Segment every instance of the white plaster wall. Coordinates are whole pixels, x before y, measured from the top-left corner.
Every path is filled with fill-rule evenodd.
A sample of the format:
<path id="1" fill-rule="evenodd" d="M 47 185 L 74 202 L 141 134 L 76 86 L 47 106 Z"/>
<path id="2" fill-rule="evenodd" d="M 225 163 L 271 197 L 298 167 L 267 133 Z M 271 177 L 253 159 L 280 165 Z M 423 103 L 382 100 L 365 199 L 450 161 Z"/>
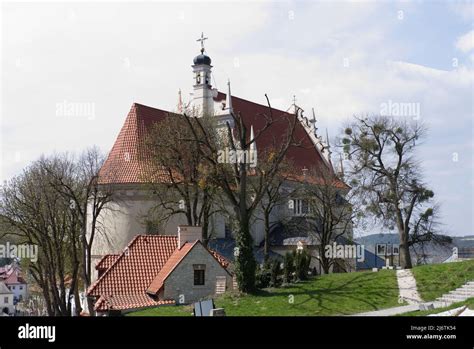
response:
<path id="1" fill-rule="evenodd" d="M 15 298 L 16 297 L 19 301 L 20 297 L 21 296 L 22 296 L 22 300 L 25 300 L 27 297 L 27 285 L 25 284 L 17 284 L 13 285 L 13 284 L 8 286 L 13 293 Z"/>
<path id="2" fill-rule="evenodd" d="M 0 311 L 4 311 L 3 310 L 5 307 L 8 308 L 9 314 L 12 314 L 14 311 L 13 299 L 14 295 L 12 294 L 0 294 Z M 5 301 L 6 298 L 6 303 Z"/>

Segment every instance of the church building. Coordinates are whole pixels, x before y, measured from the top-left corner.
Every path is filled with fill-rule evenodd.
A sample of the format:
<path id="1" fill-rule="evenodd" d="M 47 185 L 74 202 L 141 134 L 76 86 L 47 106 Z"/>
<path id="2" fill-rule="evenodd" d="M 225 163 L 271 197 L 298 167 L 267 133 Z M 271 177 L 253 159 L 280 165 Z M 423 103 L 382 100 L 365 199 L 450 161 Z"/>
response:
<path id="1" fill-rule="evenodd" d="M 194 115 L 213 115 L 217 120 L 217 127 L 233 126 L 232 112 L 240 114 L 246 126 L 251 132 L 251 137 L 265 126 L 265 120 L 260 116 L 268 112 L 269 106 L 233 96 L 229 80 L 226 91 L 219 91 L 212 86 L 212 60 L 205 50 L 204 45 L 205 38 L 201 35 L 201 51 L 194 59 L 191 70 L 193 82 L 191 99 L 186 105 L 182 100 L 180 91 L 176 111 L 169 111 L 136 103 L 132 105 L 113 146 L 99 174 L 101 185 L 113 186 L 115 198 L 100 218 L 104 234 L 97 235 L 93 248 L 93 257 L 96 262 L 108 254 L 120 254 L 123 250 L 137 235 L 144 234 L 176 235 L 178 225 L 187 225 L 184 217 L 174 216 L 162 227 L 157 230 L 147 225 L 146 218 L 149 211 L 156 203 L 149 194 L 149 188 L 143 175 L 149 165 L 150 158 L 145 140 L 152 127 L 171 114 L 182 113 L 186 110 L 192 110 Z M 323 166 L 336 178 L 334 184 L 344 197 L 350 188 L 336 174 L 331 161 L 331 155 L 328 141 L 317 134 L 316 121 L 314 113 L 310 119 L 299 115 L 294 136 L 300 140 L 300 146 L 291 146 L 286 153 L 296 171 L 304 175 L 306 170 Z M 275 231 L 271 248 L 274 254 L 283 255 L 288 249 L 295 249 L 298 243 L 307 245 L 316 244 L 302 227 L 301 231 L 293 231 L 289 237 L 280 231 Z M 231 257 L 220 251 L 218 247 L 223 245 L 222 241 L 233 241 L 227 216 L 217 214 L 212 216 L 210 227 L 214 241 L 212 246 L 227 257 Z M 272 210 L 272 220 L 276 222 L 283 217 L 304 215 L 304 203 L 295 197 L 295 208 L 289 209 L 287 204 Z M 286 131 L 280 127 L 274 127 L 260 135 L 252 147 L 257 153 L 271 145 L 274 138 Z M 256 252 L 261 247 L 264 236 L 264 226 L 262 220 L 256 220 L 252 225 L 252 236 L 255 244 Z M 290 115 L 295 115 L 295 104 L 286 111 L 272 108 L 274 118 L 284 118 Z M 265 86 L 262 86 L 262 97 L 265 92 Z M 347 238 L 353 238 L 349 232 Z"/>

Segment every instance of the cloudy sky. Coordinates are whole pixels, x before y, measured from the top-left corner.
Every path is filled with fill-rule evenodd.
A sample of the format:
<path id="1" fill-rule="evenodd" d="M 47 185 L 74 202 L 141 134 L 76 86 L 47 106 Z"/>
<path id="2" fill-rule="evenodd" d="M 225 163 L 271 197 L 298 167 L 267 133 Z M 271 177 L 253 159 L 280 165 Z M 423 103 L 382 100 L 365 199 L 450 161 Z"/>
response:
<path id="1" fill-rule="evenodd" d="M 253 2 L 241 1 L 222 4 L 215 2 L 129 2 L 69 3 L 65 2 L 33 3 L 12 1 L 1 4 L 1 73 L 0 181 L 7 180 L 43 153 L 81 150 L 91 145 L 97 145 L 105 152 L 109 151 L 133 102 L 170 110 L 176 107 L 178 89 L 182 89 L 184 98 L 188 100 L 192 85 L 191 63 L 200 48 L 196 40 L 203 30 L 207 37 L 206 50 L 213 60 L 214 86 L 225 91 L 227 78 L 232 79 L 232 94 L 264 104 L 264 93 L 268 94 L 274 106 L 285 109 L 290 106 L 294 94 L 299 105 L 309 112 L 314 106 L 321 131 L 327 127 L 332 138 L 340 134 L 342 124 L 355 114 L 380 113 L 384 107 L 406 105 L 414 107 L 408 114 L 429 126 L 429 134 L 418 153 L 428 182 L 433 188 L 442 208 L 442 219 L 448 232 L 453 235 L 473 234 L 474 157 L 473 148 L 473 71 L 474 55 L 473 6 L 467 2 L 416 1 L 390 2 L 317 2 L 301 1 Z M 76 108 L 72 114 L 67 112 L 68 105 Z"/>

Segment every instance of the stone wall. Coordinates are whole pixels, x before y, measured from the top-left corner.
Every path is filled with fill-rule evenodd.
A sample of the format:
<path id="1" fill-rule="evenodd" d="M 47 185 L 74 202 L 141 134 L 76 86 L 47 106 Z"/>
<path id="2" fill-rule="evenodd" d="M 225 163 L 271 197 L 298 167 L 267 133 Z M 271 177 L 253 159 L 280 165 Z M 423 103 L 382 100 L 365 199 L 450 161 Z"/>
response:
<path id="1" fill-rule="evenodd" d="M 173 299 L 178 303 L 188 304 L 215 294 L 217 276 L 226 277 L 227 285 L 227 290 L 232 290 L 232 278 L 227 272 L 205 248 L 198 242 L 194 247 L 173 271 L 165 281 L 163 299 Z M 203 286 L 194 286 L 194 265 L 205 265 L 205 282 Z"/>

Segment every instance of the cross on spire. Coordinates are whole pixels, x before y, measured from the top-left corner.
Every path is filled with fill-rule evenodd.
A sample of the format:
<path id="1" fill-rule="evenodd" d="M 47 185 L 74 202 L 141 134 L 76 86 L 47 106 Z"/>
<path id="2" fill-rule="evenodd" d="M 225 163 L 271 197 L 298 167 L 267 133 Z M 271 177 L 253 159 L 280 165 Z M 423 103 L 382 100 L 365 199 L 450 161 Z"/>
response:
<path id="1" fill-rule="evenodd" d="M 200 38 L 195 41 L 197 41 L 201 43 L 201 53 L 204 53 L 205 50 L 204 45 L 204 41 L 208 39 L 207 37 L 204 37 L 203 31 Z"/>

